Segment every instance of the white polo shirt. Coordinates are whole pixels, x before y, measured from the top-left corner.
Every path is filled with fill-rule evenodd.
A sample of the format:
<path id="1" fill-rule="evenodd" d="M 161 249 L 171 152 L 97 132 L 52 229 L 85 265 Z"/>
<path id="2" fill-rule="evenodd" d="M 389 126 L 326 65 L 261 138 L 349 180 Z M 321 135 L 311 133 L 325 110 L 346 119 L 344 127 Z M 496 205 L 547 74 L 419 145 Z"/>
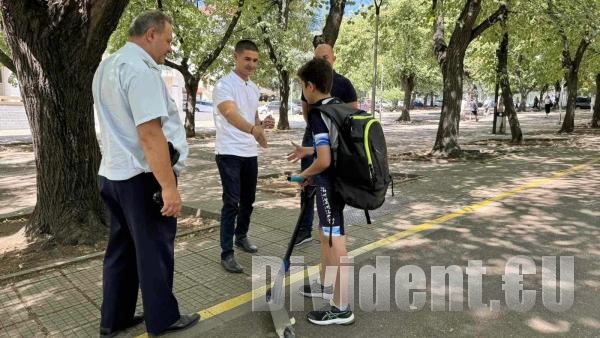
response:
<path id="1" fill-rule="evenodd" d="M 234 155 L 244 157 L 253 157 L 257 156 L 257 144 L 253 136 L 246 132 L 241 131 L 229 123 L 219 110 L 218 105 L 226 101 L 234 101 L 238 109 L 240 114 L 245 120 L 254 125 L 255 121 L 255 116 L 257 112 L 260 93 L 259 87 L 250 80 L 245 81 L 233 71 L 219 80 L 216 84 L 213 91 L 213 100 L 214 106 L 213 113 L 216 129 L 215 153 L 223 155 Z"/>
<path id="2" fill-rule="evenodd" d="M 159 66 L 144 49 L 132 42 L 127 42 L 123 47 L 102 62 L 95 73 L 92 86 L 94 101 L 98 116 L 103 157 L 100 164 L 99 175 L 111 180 L 125 180 L 142 173 L 151 171 L 143 152 L 136 127 L 141 124 L 157 118 L 161 119 L 162 129 L 166 137 L 180 153 L 180 158 L 174 168 L 177 174 L 182 170 L 188 155 L 188 149 L 184 128 L 179 116 L 177 106 L 171 98 L 161 77 Z"/>

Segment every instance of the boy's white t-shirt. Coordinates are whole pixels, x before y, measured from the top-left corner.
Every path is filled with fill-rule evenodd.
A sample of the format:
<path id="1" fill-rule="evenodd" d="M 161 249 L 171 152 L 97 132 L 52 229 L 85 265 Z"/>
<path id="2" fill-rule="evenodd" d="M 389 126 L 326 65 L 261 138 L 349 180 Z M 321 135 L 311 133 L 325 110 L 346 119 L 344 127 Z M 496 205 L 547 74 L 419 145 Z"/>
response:
<path id="1" fill-rule="evenodd" d="M 213 113 L 216 131 L 215 153 L 223 155 L 234 155 L 244 157 L 253 157 L 257 156 L 257 144 L 254 137 L 250 133 L 241 131 L 229 123 L 226 119 L 220 112 L 218 108 L 218 104 L 228 101 L 234 101 L 239 113 L 245 120 L 254 125 L 259 102 L 260 92 L 259 87 L 250 80 L 245 81 L 234 72 L 233 71 L 219 80 L 216 84 L 213 91 Z"/>

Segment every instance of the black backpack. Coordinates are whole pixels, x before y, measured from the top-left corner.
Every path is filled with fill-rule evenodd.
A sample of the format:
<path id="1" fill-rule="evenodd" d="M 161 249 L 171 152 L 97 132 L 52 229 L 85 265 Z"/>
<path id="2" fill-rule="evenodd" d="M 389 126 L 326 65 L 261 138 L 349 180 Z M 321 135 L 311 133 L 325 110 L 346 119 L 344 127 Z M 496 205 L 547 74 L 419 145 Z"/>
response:
<path id="1" fill-rule="evenodd" d="M 392 181 L 392 195 L 393 193 L 393 183 L 389 171 L 386 142 L 380 122 L 372 115 L 362 110 L 340 103 L 333 103 L 313 107 L 329 118 L 337 132 L 337 147 L 335 147 L 334 135 L 330 132 L 330 136 L 332 143 L 332 162 L 335 175 L 334 188 L 341 196 L 345 203 L 353 207 L 365 210 L 365 215 L 369 224 L 370 222 L 368 210 L 378 209 L 384 202 L 388 186 Z"/>

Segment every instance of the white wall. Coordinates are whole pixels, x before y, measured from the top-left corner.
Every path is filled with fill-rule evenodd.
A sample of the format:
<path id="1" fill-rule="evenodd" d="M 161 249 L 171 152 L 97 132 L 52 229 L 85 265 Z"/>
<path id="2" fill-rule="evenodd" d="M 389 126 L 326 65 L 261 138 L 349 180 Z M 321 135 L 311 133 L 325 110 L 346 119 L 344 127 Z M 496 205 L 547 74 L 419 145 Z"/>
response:
<path id="1" fill-rule="evenodd" d="M 17 87 L 11 85 L 8 81 L 9 78 L 12 74 L 12 72 L 7 68 L 3 66 L 0 66 L 0 72 L 2 72 L 2 83 L 0 83 L 0 96 L 20 96 L 20 89 Z"/>

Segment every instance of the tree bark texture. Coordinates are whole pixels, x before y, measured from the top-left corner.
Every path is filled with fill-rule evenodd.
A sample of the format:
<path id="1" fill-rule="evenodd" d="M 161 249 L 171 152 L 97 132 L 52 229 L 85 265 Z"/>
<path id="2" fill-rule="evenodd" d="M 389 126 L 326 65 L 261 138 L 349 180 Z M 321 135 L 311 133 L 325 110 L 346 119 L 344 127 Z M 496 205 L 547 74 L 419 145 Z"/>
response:
<path id="1" fill-rule="evenodd" d="M 409 110 L 411 106 L 412 102 L 411 101 L 412 95 L 414 88 L 414 84 L 415 74 L 411 74 L 407 75 L 401 75 L 401 85 L 404 92 L 404 97 L 402 111 L 400 116 L 396 121 L 406 121 L 406 122 L 410 121 L 410 115 Z"/>
<path id="2" fill-rule="evenodd" d="M 566 48 L 563 49 L 563 64 L 566 69 L 566 75 L 567 91 L 568 91 L 566 111 L 562 126 L 559 132 L 563 132 L 570 133 L 574 131 L 574 124 L 575 106 L 578 88 L 578 74 L 581 62 L 585 52 L 590 43 L 590 39 L 586 36 L 581 39 L 575 57 L 571 59 L 569 50 Z"/>
<path id="3" fill-rule="evenodd" d="M 506 12 L 506 6 L 502 5 L 492 14 L 475 27 L 475 23 L 481 10 L 481 0 L 467 0 L 458 18 L 448 44 L 444 41 L 444 17 L 443 10 L 438 14 L 434 29 L 434 51 L 442 71 L 443 85 L 443 102 L 437 134 L 432 153 L 438 156 L 451 157 L 461 156 L 461 149 L 458 142 L 459 125 L 463 92 L 464 57 L 466 50 L 470 43 L 504 16 Z M 438 2 L 433 1 L 434 10 Z"/>
<path id="4" fill-rule="evenodd" d="M 597 73 L 595 79 L 596 85 L 596 89 L 595 100 L 593 108 L 593 115 L 591 125 L 592 128 L 600 128 L 600 73 Z"/>
<path id="5" fill-rule="evenodd" d="M 195 131 L 195 117 L 196 95 L 199 85 L 200 80 L 212 64 L 218 57 L 229 40 L 238 22 L 242 12 L 245 0 L 238 0 L 236 12 L 233 15 L 220 41 L 217 45 L 199 64 L 195 73 L 190 70 L 189 57 L 184 57 L 179 65 L 167 59 L 164 64 L 179 71 L 183 77 L 186 91 L 186 102 L 183 108 L 186 117 L 184 125 L 186 132 L 186 137 L 191 138 L 196 136 Z M 162 3 L 157 1 L 158 8 L 162 9 Z M 187 43 L 179 38 L 181 44 Z"/>
<path id="6" fill-rule="evenodd" d="M 458 157 L 461 153 L 461 149 L 458 143 L 459 123 L 461 111 L 461 103 L 463 94 L 462 77 L 464 65 L 463 63 L 464 57 L 464 51 L 448 49 L 447 62 L 442 68 L 443 84 L 443 101 L 440 119 L 435 143 L 432 152 L 445 157 Z"/>
<path id="7" fill-rule="evenodd" d="M 286 129 L 290 129 L 289 125 L 288 116 L 288 106 L 290 91 L 289 81 L 290 82 L 289 76 L 289 72 L 286 70 L 284 70 L 279 73 L 279 80 L 281 84 L 289 84 L 280 86 L 280 91 L 279 89 L 281 101 L 279 111 L 279 120 L 277 124 L 277 129 L 283 130 Z"/>
<path id="8" fill-rule="evenodd" d="M 186 133 L 186 138 L 196 137 L 195 128 L 195 116 L 196 96 L 198 89 L 199 78 L 193 76 L 188 79 L 184 79 L 185 81 L 186 96 L 185 119 L 184 126 Z"/>
<path id="9" fill-rule="evenodd" d="M 165 60 L 165 65 L 177 70 L 184 77 L 184 86 L 186 90 L 186 97 L 185 102 L 182 108 L 185 114 L 185 119 L 184 126 L 187 138 L 195 137 L 195 115 L 196 95 L 200 79 L 189 71 L 188 57 L 184 57 L 179 65 L 169 60 Z"/>
<path id="10" fill-rule="evenodd" d="M 279 120 L 277 126 L 278 129 L 285 130 L 290 129 L 288 118 L 288 101 L 290 89 L 289 77 L 289 73 L 287 69 L 282 65 L 276 53 L 275 48 L 272 43 L 271 39 L 265 34 L 264 41 L 268 49 L 269 57 L 275 66 L 280 84 L 280 89 L 281 101 L 279 112 Z"/>
<path id="11" fill-rule="evenodd" d="M 323 43 L 331 45 L 333 47 L 335 44 L 338 37 L 341 24 L 343 18 L 346 0 L 330 0 L 330 6 L 323 31 L 321 35 L 318 35 L 313 38 L 313 46 L 315 47 Z"/>
<path id="12" fill-rule="evenodd" d="M 507 65 L 508 65 L 508 50 L 509 36 L 507 32 L 503 34 L 498 53 L 498 74 L 500 81 L 500 86 L 502 90 L 502 96 L 504 104 L 504 113 L 508 120 L 511 131 L 511 143 L 521 143 L 523 139 L 522 131 L 520 125 L 512 98 L 512 93 L 510 87 Z"/>
<path id="13" fill-rule="evenodd" d="M 279 119 L 277 128 L 284 130 L 290 129 L 288 118 L 288 101 L 290 90 L 289 71 L 282 62 L 273 43 L 265 26 L 261 26 L 263 34 L 263 41 L 267 47 L 269 57 L 274 65 L 277 72 L 280 84 L 281 106 L 280 104 Z M 288 29 L 289 5 L 289 0 L 283 0 L 278 4 L 277 23 L 278 28 L 284 31 Z M 258 21 L 263 21 L 260 17 Z"/>
<path id="14" fill-rule="evenodd" d="M 100 152 L 94 128 L 93 101 L 91 89 L 92 79 L 111 34 L 114 30 L 128 1 L 107 0 L 94 2 L 86 1 L 56 1 L 52 2 L 0 0 L 0 4 L 8 42 L 11 49 L 26 111 L 32 134 L 36 165 L 37 195 L 36 205 L 26 229 L 29 236 L 49 235 L 60 244 L 92 243 L 105 235 L 104 207 L 99 195 L 97 177 L 100 160 Z"/>

